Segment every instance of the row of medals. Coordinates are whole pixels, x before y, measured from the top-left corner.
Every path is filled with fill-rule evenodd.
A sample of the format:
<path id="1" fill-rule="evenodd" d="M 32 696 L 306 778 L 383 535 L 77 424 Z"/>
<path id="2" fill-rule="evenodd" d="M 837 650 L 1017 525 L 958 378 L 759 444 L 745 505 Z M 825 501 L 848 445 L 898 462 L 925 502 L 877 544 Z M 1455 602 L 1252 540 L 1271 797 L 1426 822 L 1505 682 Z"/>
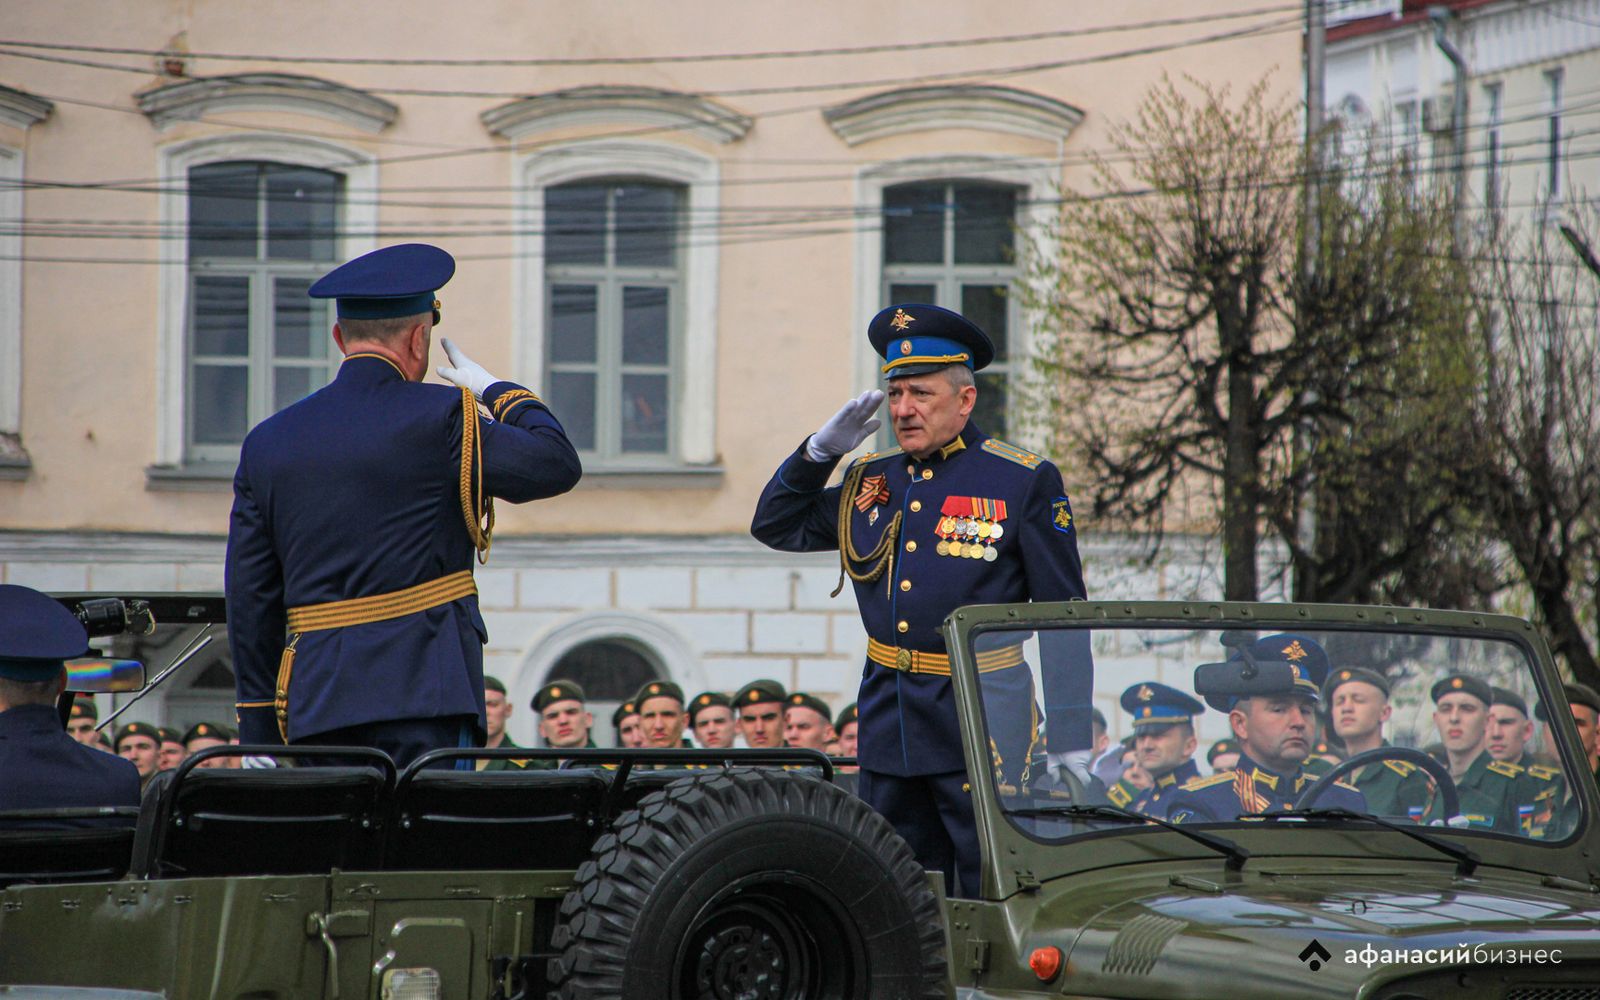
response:
<path id="1" fill-rule="evenodd" d="M 997 552 L 991 543 L 1000 539 L 1005 532 L 1001 523 L 970 517 L 947 516 L 941 518 L 936 533 L 942 537 L 935 549 L 939 555 L 983 560 L 991 562 L 997 560 Z"/>

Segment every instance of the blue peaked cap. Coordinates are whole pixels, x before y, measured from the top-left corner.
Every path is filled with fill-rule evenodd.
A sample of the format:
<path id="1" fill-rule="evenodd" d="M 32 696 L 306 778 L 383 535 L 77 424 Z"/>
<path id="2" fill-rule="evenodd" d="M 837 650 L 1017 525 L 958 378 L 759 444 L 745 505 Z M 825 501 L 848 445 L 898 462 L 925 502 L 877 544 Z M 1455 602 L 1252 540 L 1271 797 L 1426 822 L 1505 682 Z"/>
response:
<path id="1" fill-rule="evenodd" d="M 84 655 L 88 648 L 87 632 L 81 622 L 58 601 L 33 589 L 16 585 L 0 585 L 0 677 L 25 682 L 47 681 L 57 676 L 66 660 Z"/>
<path id="2" fill-rule="evenodd" d="M 1141 682 L 1126 689 L 1120 699 L 1120 704 L 1132 717 L 1134 727 L 1166 725 L 1191 721 L 1193 716 L 1204 713 L 1206 707 L 1198 700 L 1182 691 L 1158 682 Z"/>
<path id="3" fill-rule="evenodd" d="M 312 285 L 308 293 L 312 298 L 337 299 L 337 317 L 352 319 L 384 319 L 416 315 L 440 309 L 436 293 L 455 273 L 455 261 L 448 252 L 428 244 L 400 244 L 373 251 L 337 267 Z"/>
<path id="4" fill-rule="evenodd" d="M 923 374 L 954 364 L 962 364 L 975 371 L 986 367 L 995 358 L 994 346 L 986 333 L 969 319 L 951 310 L 930 304 L 907 303 L 887 307 L 878 313 L 868 325 L 868 337 L 874 349 L 884 360 L 882 372 L 886 378 Z"/>

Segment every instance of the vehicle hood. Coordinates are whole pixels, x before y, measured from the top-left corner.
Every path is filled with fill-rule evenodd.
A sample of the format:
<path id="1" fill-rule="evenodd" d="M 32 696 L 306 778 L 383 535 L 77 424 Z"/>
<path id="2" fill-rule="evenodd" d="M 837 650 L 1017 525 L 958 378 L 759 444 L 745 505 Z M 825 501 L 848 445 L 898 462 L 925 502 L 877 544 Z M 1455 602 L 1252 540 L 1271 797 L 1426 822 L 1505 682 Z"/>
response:
<path id="1" fill-rule="evenodd" d="M 1160 987 L 1155 995 L 1179 997 L 1353 997 L 1377 983 L 1433 969 L 1476 964 L 1494 950 L 1558 950 L 1570 971 L 1600 960 L 1600 895 L 1583 889 L 1547 887 L 1527 876 L 1453 879 L 1446 870 L 1438 875 L 1408 871 L 1264 872 L 1208 881 L 1168 876 L 1138 884 L 1099 884 L 1076 896 L 1064 885 L 1041 908 L 1035 928 L 1081 927 L 1067 946 L 1067 992 L 1108 996 L 1140 996 L 1140 985 Z M 1315 939 L 1328 954 L 1301 956 Z"/>

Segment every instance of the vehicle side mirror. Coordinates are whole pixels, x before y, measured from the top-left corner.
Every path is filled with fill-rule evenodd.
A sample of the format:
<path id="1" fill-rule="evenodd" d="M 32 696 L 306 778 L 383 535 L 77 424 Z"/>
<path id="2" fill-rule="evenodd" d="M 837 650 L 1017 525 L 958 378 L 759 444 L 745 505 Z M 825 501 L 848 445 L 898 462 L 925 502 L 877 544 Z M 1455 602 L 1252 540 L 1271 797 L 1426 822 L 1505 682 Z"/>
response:
<path id="1" fill-rule="evenodd" d="M 95 694 L 132 692 L 144 689 L 146 677 L 144 664 L 137 660 L 119 659 L 84 659 L 66 661 L 67 678 L 66 691 Z"/>

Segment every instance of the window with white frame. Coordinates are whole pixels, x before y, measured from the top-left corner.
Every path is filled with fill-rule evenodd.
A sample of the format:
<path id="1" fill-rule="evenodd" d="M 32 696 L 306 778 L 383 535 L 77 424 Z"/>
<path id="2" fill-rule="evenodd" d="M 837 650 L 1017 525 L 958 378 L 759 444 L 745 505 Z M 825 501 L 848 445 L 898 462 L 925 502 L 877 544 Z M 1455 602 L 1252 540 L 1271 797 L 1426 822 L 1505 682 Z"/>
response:
<path id="1" fill-rule="evenodd" d="M 548 186 L 544 191 L 545 266 L 546 396 L 578 450 L 602 460 L 671 459 L 678 453 L 676 408 L 680 405 L 684 300 L 681 236 L 686 191 L 682 185 L 642 179 L 584 180 Z"/>
<path id="2" fill-rule="evenodd" d="M 308 287 L 336 260 L 344 179 L 339 173 L 313 167 L 260 160 L 233 160 L 195 165 L 188 169 L 187 239 L 188 279 L 185 347 L 186 381 L 185 454 L 190 461 L 234 460 L 246 433 L 254 424 L 327 383 L 335 366 L 328 333 L 331 324 L 327 301 L 307 298 Z"/>
<path id="3" fill-rule="evenodd" d="M 883 304 L 925 302 L 958 311 L 982 328 L 996 345 L 995 361 L 977 376 L 978 396 L 972 419 L 985 433 L 998 437 L 1007 436 L 1011 380 L 1018 372 L 1020 359 L 1013 343 L 1017 312 L 1009 290 L 1020 275 L 1016 242 L 1021 188 L 983 181 L 937 181 L 906 182 L 883 189 Z"/>

